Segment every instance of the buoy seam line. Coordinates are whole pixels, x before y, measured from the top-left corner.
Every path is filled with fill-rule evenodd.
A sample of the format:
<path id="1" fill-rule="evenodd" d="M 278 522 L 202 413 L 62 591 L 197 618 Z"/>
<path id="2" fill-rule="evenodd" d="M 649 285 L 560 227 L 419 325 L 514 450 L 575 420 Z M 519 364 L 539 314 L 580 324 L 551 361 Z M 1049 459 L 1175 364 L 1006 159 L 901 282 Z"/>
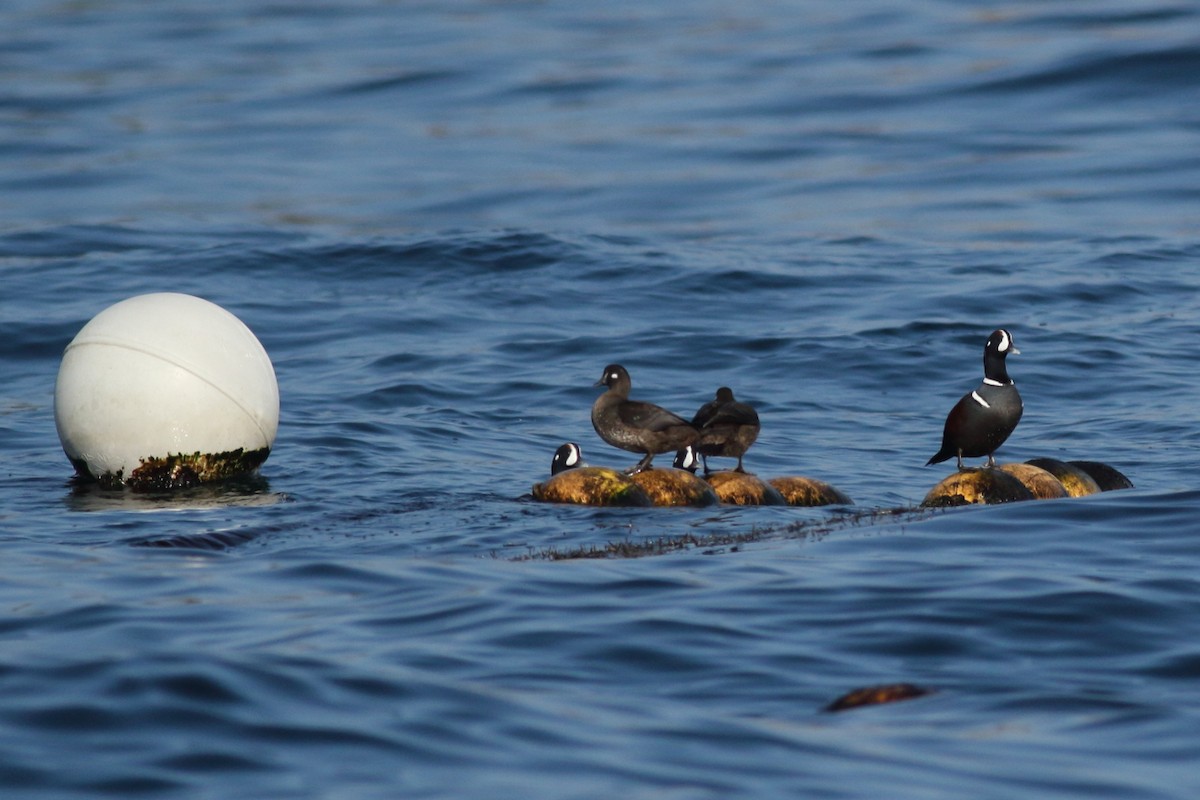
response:
<path id="1" fill-rule="evenodd" d="M 257 416 L 248 409 L 238 400 L 208 378 L 196 367 L 189 362 L 179 363 L 172 359 L 179 358 L 172 354 L 168 356 L 166 351 L 151 347 L 133 344 L 123 339 L 103 337 L 94 337 L 82 342 L 72 342 L 65 348 L 64 353 L 74 348 L 92 345 L 115 345 L 159 359 L 170 365 L 178 367 L 202 381 L 226 397 L 250 419 L 259 430 L 265 443 L 270 439 Z"/>

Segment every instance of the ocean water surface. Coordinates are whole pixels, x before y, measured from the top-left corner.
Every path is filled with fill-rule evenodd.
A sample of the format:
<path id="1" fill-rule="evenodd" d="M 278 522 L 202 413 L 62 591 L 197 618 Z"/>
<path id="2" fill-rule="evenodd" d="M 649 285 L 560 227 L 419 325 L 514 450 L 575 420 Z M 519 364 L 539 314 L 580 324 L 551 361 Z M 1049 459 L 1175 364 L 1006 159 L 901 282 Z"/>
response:
<path id="1" fill-rule="evenodd" d="M 0 780 L 5 797 L 676 798 L 1193 798 L 1200 789 L 1200 547 L 1195 354 L 1200 328 L 1200 49 L 1195 8 L 1175 2 L 1026 3 L 682 4 L 129 2 L 21 0 L 0 12 L 0 406 Z M 89 318 L 116 301 L 152 290 L 196 293 L 238 314 L 272 355 L 283 401 L 278 439 L 258 476 L 170 496 L 78 488 L 54 431 L 53 386 L 64 347 Z M 838 508 L 607 509 L 537 504 L 528 495 L 562 441 L 579 441 L 589 462 L 628 467 L 637 457 L 603 444 L 588 421 L 602 367 L 614 361 L 631 370 L 635 394 L 689 416 L 723 384 L 757 408 L 764 427 L 745 464 L 759 475 L 806 475 L 830 482 L 855 500 Z M 1009 359 L 1026 415 L 998 458 L 1098 459 L 1122 470 L 1137 488 L 1087 498 L 929 512 L 912 509 L 953 466 L 926 467 L 951 404 L 980 380 L 982 344 L 995 327 L 1010 329 L 1022 354 Z M 852 688 L 903 682 L 933 690 L 913 700 L 834 714 L 822 709 Z"/>

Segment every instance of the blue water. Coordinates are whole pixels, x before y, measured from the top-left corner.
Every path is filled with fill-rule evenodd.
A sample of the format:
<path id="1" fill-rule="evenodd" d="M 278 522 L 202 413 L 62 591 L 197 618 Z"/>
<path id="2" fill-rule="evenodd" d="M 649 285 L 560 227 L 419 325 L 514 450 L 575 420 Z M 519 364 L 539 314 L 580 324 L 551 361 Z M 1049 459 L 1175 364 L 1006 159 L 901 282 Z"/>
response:
<path id="1" fill-rule="evenodd" d="M 60 2 L 20 0 L 0 14 L 0 548 L 0 781 L 4 797 L 639 798 L 1194 798 L 1200 790 L 1200 547 L 1195 354 L 1200 328 L 1200 12 L 1186 2 L 710 4 Z M 76 491 L 54 430 L 52 391 L 63 348 L 93 314 L 133 294 L 165 290 L 195 293 L 231 309 L 257 333 L 277 367 L 283 408 L 276 448 L 256 479 L 164 497 Z M 817 476 L 851 495 L 854 508 L 599 509 L 535 504 L 526 495 L 562 441 L 577 440 L 592 463 L 632 465 L 591 431 L 592 384 L 610 361 L 629 367 L 636 395 L 689 415 L 722 384 L 758 408 L 764 430 L 745 462 L 758 474 Z M 983 340 L 1003 325 L 1023 352 L 1009 361 L 1027 412 L 999 458 L 1097 459 L 1119 467 L 1138 488 L 1089 498 L 897 515 L 872 512 L 913 506 L 951 467 L 926 467 L 950 404 L 979 380 Z M 904 680 L 936 691 L 917 700 L 833 715 L 820 710 L 849 689 Z M 701 544 L 638 558 L 546 558 L 691 536 Z"/>

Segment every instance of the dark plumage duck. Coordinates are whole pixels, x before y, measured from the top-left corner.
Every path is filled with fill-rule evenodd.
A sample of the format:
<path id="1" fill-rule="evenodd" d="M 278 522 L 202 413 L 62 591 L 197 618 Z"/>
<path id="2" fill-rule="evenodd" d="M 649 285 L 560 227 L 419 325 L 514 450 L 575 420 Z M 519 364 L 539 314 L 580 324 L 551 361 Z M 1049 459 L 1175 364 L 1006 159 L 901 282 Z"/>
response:
<path id="1" fill-rule="evenodd" d="M 941 448 L 928 462 L 926 466 L 956 457 L 958 469 L 963 469 L 962 457 L 988 456 L 987 466 L 995 466 L 994 453 L 1015 429 L 1023 413 L 1023 403 L 1013 381 L 1006 371 L 1006 356 L 1019 353 L 1008 331 L 1001 329 L 993 332 L 987 341 L 984 351 L 984 380 L 976 389 L 963 396 L 949 413 L 945 423 Z"/>
<path id="2" fill-rule="evenodd" d="M 726 386 L 717 390 L 714 400 L 703 405 L 692 418 L 692 425 L 700 432 L 696 447 L 703 461 L 706 475 L 708 471 L 707 457 L 734 457 L 739 460 L 734 471 L 745 472 L 743 465 L 743 456 L 756 439 L 760 429 L 759 418 L 754 408 L 745 403 L 735 400 L 732 390 Z"/>
<path id="3" fill-rule="evenodd" d="M 644 455 L 641 461 L 626 472 L 633 474 L 650 468 L 654 455 L 679 450 L 695 442 L 698 432 L 687 420 L 654 404 L 630 400 L 631 380 L 628 371 L 618 363 L 605 366 L 601 379 L 595 385 L 609 387 L 594 403 L 591 412 L 592 425 L 602 440 L 615 447 Z"/>

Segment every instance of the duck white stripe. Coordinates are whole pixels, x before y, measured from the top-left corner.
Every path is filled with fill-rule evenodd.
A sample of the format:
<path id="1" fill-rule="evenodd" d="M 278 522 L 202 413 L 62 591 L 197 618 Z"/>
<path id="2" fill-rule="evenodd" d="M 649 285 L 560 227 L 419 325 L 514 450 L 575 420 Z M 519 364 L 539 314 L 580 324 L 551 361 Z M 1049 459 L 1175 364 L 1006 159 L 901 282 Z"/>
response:
<path id="1" fill-rule="evenodd" d="M 984 384 L 992 386 L 1003 386 L 1012 384 L 1006 384 L 1000 381 L 990 378 L 985 377 L 983 381 Z"/>
<path id="2" fill-rule="evenodd" d="M 972 391 L 971 395 L 973 399 L 985 408 L 990 408 L 990 404 L 985 401 L 976 391 Z"/>

